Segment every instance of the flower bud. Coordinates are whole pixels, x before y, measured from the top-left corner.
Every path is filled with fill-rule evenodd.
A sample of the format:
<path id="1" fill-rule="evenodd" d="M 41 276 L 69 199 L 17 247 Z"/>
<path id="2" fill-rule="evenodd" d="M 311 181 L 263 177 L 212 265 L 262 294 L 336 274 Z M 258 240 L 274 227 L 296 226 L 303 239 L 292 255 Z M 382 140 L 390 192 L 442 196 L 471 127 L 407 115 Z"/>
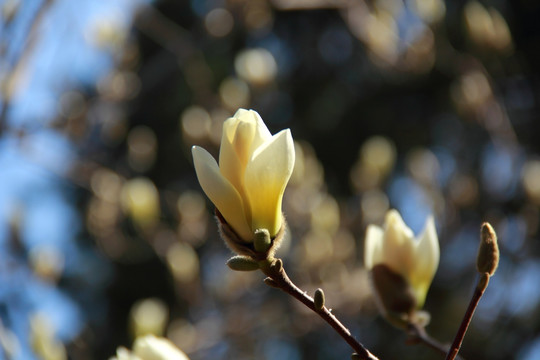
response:
<path id="1" fill-rule="evenodd" d="M 477 257 L 477 270 L 482 274 L 487 272 L 490 276 L 494 274 L 498 266 L 499 258 L 499 252 L 496 233 L 492 227 L 489 223 L 486 222 L 482 224 L 481 231 L 481 240 Z"/>
<path id="2" fill-rule="evenodd" d="M 234 256 L 227 261 L 227 265 L 233 270 L 238 271 L 254 271 L 259 269 L 259 265 L 257 261 L 254 260 L 249 257 L 243 256 Z"/>
<path id="3" fill-rule="evenodd" d="M 269 248 L 271 244 L 271 240 L 270 235 L 267 229 L 257 229 L 254 234 L 254 247 L 257 252 L 266 252 Z"/>
<path id="4" fill-rule="evenodd" d="M 258 113 L 252 110 L 239 109 L 234 116 L 226 120 L 224 124 L 218 165 L 214 158 L 203 148 L 194 145 L 192 152 L 196 173 L 203 190 L 214 204 L 225 221 L 242 241 L 249 243 L 253 242 L 254 232 L 258 229 L 267 229 L 273 239 L 280 231 L 283 224 L 282 209 L 282 199 L 284 191 L 293 170 L 295 157 L 293 140 L 289 128 L 272 136 Z"/>
<path id="5" fill-rule="evenodd" d="M 370 272 L 378 304 L 385 315 L 396 314 L 398 318 L 404 316 L 409 319 L 413 312 L 421 308 L 424 304 L 426 295 L 439 263 L 439 246 L 433 218 L 428 218 L 423 232 L 416 239 L 410 229 L 405 224 L 397 210 L 390 210 L 386 215 L 384 229 L 374 225 L 368 225 L 365 242 L 365 266 Z"/>

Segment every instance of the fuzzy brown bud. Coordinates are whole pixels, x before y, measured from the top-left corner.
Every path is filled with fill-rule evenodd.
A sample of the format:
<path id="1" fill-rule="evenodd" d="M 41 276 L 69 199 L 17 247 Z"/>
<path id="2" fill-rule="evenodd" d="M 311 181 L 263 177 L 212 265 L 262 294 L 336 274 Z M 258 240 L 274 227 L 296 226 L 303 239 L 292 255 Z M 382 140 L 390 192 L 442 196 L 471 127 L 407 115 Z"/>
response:
<path id="1" fill-rule="evenodd" d="M 493 228 L 489 223 L 486 222 L 482 224 L 481 231 L 481 240 L 477 257 L 477 270 L 482 274 L 487 272 L 490 276 L 494 274 L 498 266 L 499 258 L 499 250 L 497 242 L 497 236 Z"/>

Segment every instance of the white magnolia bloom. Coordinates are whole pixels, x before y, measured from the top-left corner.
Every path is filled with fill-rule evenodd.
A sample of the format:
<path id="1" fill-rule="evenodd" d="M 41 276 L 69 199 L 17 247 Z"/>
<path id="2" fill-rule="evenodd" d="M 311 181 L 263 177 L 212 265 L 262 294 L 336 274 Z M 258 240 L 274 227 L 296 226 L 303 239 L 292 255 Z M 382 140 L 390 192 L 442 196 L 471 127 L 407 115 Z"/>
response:
<path id="1" fill-rule="evenodd" d="M 180 350 L 170 341 L 164 338 L 159 338 L 153 335 L 149 335 L 137 338 L 135 341 L 132 352 L 124 348 L 118 348 L 116 357 L 111 358 L 110 360 L 189 360 L 186 354 Z"/>
<path id="2" fill-rule="evenodd" d="M 428 218 L 423 231 L 416 239 L 411 229 L 404 222 L 398 211 L 390 210 L 386 215 L 384 228 L 373 225 L 369 225 L 366 232 L 365 245 L 365 267 L 370 270 L 375 266 L 379 264 L 385 265 L 401 277 L 410 285 L 415 297 L 417 308 L 421 308 L 425 301 L 426 295 L 438 267 L 440 254 L 439 245 L 433 217 Z"/>
<path id="3" fill-rule="evenodd" d="M 227 222 L 244 241 L 252 241 L 254 230 L 259 229 L 267 229 L 272 237 L 276 235 L 282 226 L 282 199 L 284 191 L 293 170 L 295 157 L 293 140 L 290 130 L 286 129 L 272 136 L 258 113 L 252 110 L 239 109 L 234 116 L 224 122 L 218 165 L 214 158 L 203 148 L 194 145 L 192 151 L 196 172 L 201 186 L 206 194 L 214 204 Z"/>

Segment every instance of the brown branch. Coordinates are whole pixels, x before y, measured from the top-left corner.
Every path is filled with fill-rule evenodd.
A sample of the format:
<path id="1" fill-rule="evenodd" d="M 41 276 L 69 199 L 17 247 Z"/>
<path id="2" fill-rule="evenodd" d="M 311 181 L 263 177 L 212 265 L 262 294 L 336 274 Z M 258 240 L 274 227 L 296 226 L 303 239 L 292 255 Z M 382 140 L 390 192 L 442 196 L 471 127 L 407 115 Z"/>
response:
<path id="1" fill-rule="evenodd" d="M 135 17 L 134 24 L 141 32 L 148 36 L 165 49 L 175 55 L 182 64 L 184 62 L 197 51 L 191 39 L 191 34 L 179 25 L 168 18 L 152 6 L 142 6 Z"/>
<path id="2" fill-rule="evenodd" d="M 445 357 L 448 352 L 449 347 L 430 336 L 423 327 L 416 324 L 410 323 L 408 325 L 407 332 L 409 337 L 407 343 L 411 344 L 415 344 L 420 343 L 436 351 Z M 457 355 L 457 360 L 463 360 L 463 358 Z"/>
<path id="3" fill-rule="evenodd" d="M 483 273 L 479 279 L 473 295 L 458 331 L 447 355 L 445 360 L 454 360 L 456 357 L 461 347 L 463 340 L 473 316 L 476 308 L 480 300 L 488 285 L 490 276 L 488 273 Z"/>
<path id="4" fill-rule="evenodd" d="M 332 327 L 351 347 L 358 355 L 358 359 L 369 360 L 378 360 L 378 358 L 372 354 L 359 342 L 354 338 L 350 332 L 331 312 L 325 305 L 320 308 L 315 307 L 314 299 L 297 287 L 290 279 L 283 268 L 282 259 L 275 259 L 271 260 L 265 260 L 260 263 L 262 272 L 269 277 L 264 281 L 267 285 L 278 288 L 292 296 L 316 313 Z"/>

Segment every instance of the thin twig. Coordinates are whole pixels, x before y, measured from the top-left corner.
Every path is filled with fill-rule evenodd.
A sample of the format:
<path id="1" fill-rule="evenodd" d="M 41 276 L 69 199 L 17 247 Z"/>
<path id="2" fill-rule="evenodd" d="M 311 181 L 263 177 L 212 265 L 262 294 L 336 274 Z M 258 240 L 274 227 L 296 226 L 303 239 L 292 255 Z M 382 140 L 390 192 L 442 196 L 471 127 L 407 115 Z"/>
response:
<path id="1" fill-rule="evenodd" d="M 410 323 L 407 330 L 409 336 L 408 343 L 421 343 L 445 356 L 448 352 L 449 347 L 435 339 L 428 334 L 424 328 L 416 324 Z M 463 360 L 463 358 L 457 355 L 456 359 Z"/>
<path id="2" fill-rule="evenodd" d="M 353 337 L 351 333 L 331 312 L 325 305 L 320 309 L 316 308 L 313 298 L 308 295 L 296 286 L 290 279 L 283 268 L 281 259 L 276 259 L 271 262 L 266 260 L 260 270 L 271 279 L 264 282 L 271 286 L 276 287 L 289 294 L 305 305 L 320 316 L 324 320 L 347 342 L 358 355 L 359 359 L 368 360 L 378 360 L 378 358 L 372 354 L 359 342 Z"/>
<path id="3" fill-rule="evenodd" d="M 445 360 L 454 360 L 456 357 L 461 347 L 463 340 L 473 316 L 476 308 L 480 300 L 488 285 L 490 276 L 488 273 L 483 273 L 479 279 L 473 295 L 470 302 L 461 324 L 448 353 Z"/>
<path id="4" fill-rule="evenodd" d="M 192 34 L 178 24 L 171 20 L 153 6 L 141 6 L 135 18 L 135 26 L 142 32 L 171 53 L 175 55 L 180 63 L 183 63 L 197 51 L 192 41 Z"/>

